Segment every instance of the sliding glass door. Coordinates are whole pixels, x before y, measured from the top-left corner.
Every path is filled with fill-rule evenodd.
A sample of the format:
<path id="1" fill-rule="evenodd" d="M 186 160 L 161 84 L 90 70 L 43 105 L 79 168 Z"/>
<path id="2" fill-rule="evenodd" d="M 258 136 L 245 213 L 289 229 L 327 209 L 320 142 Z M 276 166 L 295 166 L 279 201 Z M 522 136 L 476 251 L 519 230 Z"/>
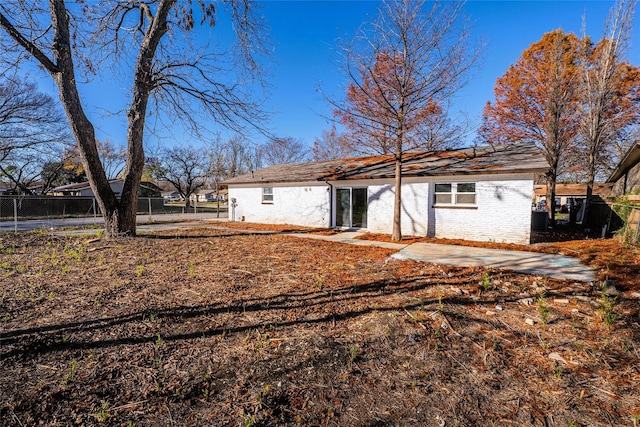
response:
<path id="1" fill-rule="evenodd" d="M 335 223 L 337 227 L 358 228 L 367 228 L 367 211 L 368 205 L 367 188 L 338 188 L 336 191 L 336 214 Z"/>

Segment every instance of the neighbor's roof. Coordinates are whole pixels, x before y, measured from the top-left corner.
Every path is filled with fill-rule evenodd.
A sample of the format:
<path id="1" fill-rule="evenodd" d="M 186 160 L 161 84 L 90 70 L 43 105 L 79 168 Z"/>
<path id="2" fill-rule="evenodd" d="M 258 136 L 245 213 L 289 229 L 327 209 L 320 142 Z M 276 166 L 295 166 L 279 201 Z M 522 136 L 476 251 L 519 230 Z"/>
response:
<path id="1" fill-rule="evenodd" d="M 51 191 L 53 192 L 74 191 L 78 191 L 90 188 L 90 184 L 89 181 L 83 181 L 83 182 L 67 184 L 53 188 Z M 142 181 L 141 184 L 142 187 L 150 188 L 154 190 L 160 190 L 162 189 L 152 182 L 146 181 Z M 124 182 L 124 180 L 120 178 L 110 179 L 109 182 L 110 185 L 120 182 Z"/>
<path id="2" fill-rule="evenodd" d="M 556 196 L 586 196 L 587 183 L 579 183 L 577 184 L 556 184 Z M 613 183 L 594 183 L 593 190 L 593 195 L 608 195 L 612 193 Z M 536 195 L 545 196 L 547 187 L 546 185 L 538 185 L 534 187 L 534 194 Z"/>
<path id="3" fill-rule="evenodd" d="M 629 150 L 625 155 L 621 161 L 606 182 L 616 182 L 629 170 L 633 167 L 640 162 L 640 142 L 636 142 Z"/>
<path id="4" fill-rule="evenodd" d="M 522 173 L 546 172 L 549 167 L 541 151 L 533 144 L 525 143 L 499 146 L 486 146 L 454 150 L 422 152 L 410 152 L 403 155 L 402 175 L 406 177 Z M 395 164 L 393 154 L 382 156 L 351 158 L 329 161 L 289 164 L 273 166 L 227 180 L 225 184 L 304 182 L 314 181 L 392 178 L 395 176 Z"/>

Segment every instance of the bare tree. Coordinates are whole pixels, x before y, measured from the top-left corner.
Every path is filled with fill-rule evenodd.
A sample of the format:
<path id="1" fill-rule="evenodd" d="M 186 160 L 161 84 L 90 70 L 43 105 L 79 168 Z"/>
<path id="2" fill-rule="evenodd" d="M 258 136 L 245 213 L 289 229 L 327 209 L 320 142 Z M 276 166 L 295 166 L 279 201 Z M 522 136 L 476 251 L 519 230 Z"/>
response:
<path id="1" fill-rule="evenodd" d="M 61 113 L 59 104 L 51 97 L 39 91 L 34 83 L 14 76 L 0 83 L 0 170 L 5 180 L 16 193 L 28 194 L 32 192 L 30 185 L 38 179 L 39 171 L 48 156 L 63 153 L 72 139 L 68 126 Z"/>
<path id="2" fill-rule="evenodd" d="M 222 142 L 219 135 L 208 145 L 209 168 L 210 168 L 208 175 L 210 183 L 212 184 L 216 194 L 216 211 L 217 217 L 219 217 L 220 211 L 220 196 L 221 182 L 224 180 L 226 171 L 226 147 Z"/>
<path id="3" fill-rule="evenodd" d="M 237 134 L 229 138 L 224 146 L 224 178 L 232 178 L 256 169 L 251 168 L 248 161 L 254 148 L 248 139 L 241 135 Z"/>
<path id="4" fill-rule="evenodd" d="M 175 147 L 162 151 L 157 163 L 153 168 L 153 175 L 155 179 L 168 181 L 178 192 L 185 201 L 185 209 L 188 211 L 190 207 L 190 200 L 192 195 L 205 186 L 212 170 L 209 160 L 202 150 L 191 147 Z"/>
<path id="5" fill-rule="evenodd" d="M 638 110 L 639 104 L 638 100 L 640 79 L 640 69 L 623 61 L 630 36 L 636 0 L 618 0 L 611 10 L 607 22 L 603 39 L 595 45 L 585 43 L 582 56 L 582 93 L 580 129 L 587 155 L 587 190 L 584 211 L 584 224 L 588 225 L 594 183 L 598 168 L 611 153 L 610 149 L 629 127 L 637 124 L 640 117 Z"/>
<path id="6" fill-rule="evenodd" d="M 0 50 L 3 60 L 13 66 L 23 59 L 34 59 L 42 69 L 49 73 L 58 86 L 60 98 L 81 154 L 83 165 L 104 218 L 106 237 L 135 233 L 138 195 L 145 162 L 143 140 L 148 110 L 168 108 L 178 117 L 184 118 L 188 124 L 195 125 L 201 111 L 222 125 L 239 128 L 248 123 L 260 123 L 261 116 L 254 103 L 248 78 L 259 75 L 255 52 L 263 46 L 259 22 L 254 18 L 249 0 L 231 0 L 226 3 L 238 41 L 235 55 L 217 55 L 210 46 L 195 46 L 188 42 L 197 40 L 189 34 L 199 24 L 215 25 L 217 9 L 214 3 L 201 1 L 149 0 L 85 2 L 80 5 L 69 5 L 63 0 L 4 0 L 0 6 L 0 25 L 7 34 L 0 38 Z M 123 173 L 124 183 L 120 200 L 112 191 L 98 151 L 93 123 L 88 119 L 78 87 L 82 71 L 97 74 L 106 63 L 117 64 L 116 68 L 131 76 L 131 99 L 127 112 L 127 161 Z M 222 80 L 224 69 L 219 62 L 225 58 L 234 58 L 225 65 L 242 64 L 242 69 L 234 68 L 234 79 L 228 84 Z M 194 13 L 193 3 L 200 7 Z"/>
<path id="7" fill-rule="evenodd" d="M 479 49 L 469 47 L 469 31 L 461 20 L 463 3 L 435 1 L 428 11 L 423 0 L 388 0 L 380 7 L 378 19 L 364 28 L 352 45 L 345 49 L 344 69 L 349 81 L 347 102 L 333 104 L 342 120 L 352 126 L 352 132 L 362 140 L 374 136 L 381 142 L 382 151 L 393 155 L 395 159 L 395 193 L 392 240 L 401 240 L 401 194 L 403 153 L 409 148 L 414 148 L 419 136 L 422 121 L 429 112 L 442 106 L 459 89 L 466 83 L 468 74 L 479 54 Z M 350 103 L 349 94 L 356 101 Z"/>
<path id="8" fill-rule="evenodd" d="M 351 140 L 347 135 L 338 133 L 338 132 L 334 124 L 330 130 L 323 130 L 321 137 L 315 140 L 312 149 L 312 157 L 314 161 L 332 160 L 350 157 L 355 155 L 355 151 Z"/>
<path id="9" fill-rule="evenodd" d="M 126 164 L 126 151 L 121 147 L 108 140 L 96 140 L 99 155 L 108 179 L 114 179 L 119 177 L 122 173 Z"/>
<path id="10" fill-rule="evenodd" d="M 266 166 L 274 165 L 295 163 L 307 161 L 309 159 L 309 155 L 308 151 L 300 141 L 290 137 L 284 138 L 273 138 L 268 143 L 263 146 L 263 158 Z"/>
<path id="11" fill-rule="evenodd" d="M 21 195 L 32 194 L 37 190 L 33 187 L 36 183 L 37 175 L 32 172 L 36 169 L 37 160 L 33 155 L 33 153 L 22 153 L 14 164 L 8 164 L 0 165 L 0 181 L 6 186 L 9 193 Z"/>

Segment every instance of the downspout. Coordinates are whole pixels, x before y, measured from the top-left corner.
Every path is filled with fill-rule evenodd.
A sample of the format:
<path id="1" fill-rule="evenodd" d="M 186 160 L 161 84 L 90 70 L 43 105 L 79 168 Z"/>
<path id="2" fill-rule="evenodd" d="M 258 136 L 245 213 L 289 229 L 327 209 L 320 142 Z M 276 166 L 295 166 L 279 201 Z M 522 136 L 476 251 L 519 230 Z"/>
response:
<path id="1" fill-rule="evenodd" d="M 328 228 L 332 228 L 333 208 L 333 185 L 329 183 L 329 182 L 325 180 L 324 182 L 328 185 L 329 201 L 329 213 Z"/>

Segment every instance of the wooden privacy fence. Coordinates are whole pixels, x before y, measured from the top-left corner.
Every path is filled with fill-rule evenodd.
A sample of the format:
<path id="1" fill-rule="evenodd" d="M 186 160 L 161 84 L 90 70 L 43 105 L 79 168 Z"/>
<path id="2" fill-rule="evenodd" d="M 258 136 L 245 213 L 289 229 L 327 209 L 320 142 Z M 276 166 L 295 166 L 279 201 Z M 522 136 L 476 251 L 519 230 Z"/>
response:
<path id="1" fill-rule="evenodd" d="M 621 234 L 623 241 L 631 244 L 638 245 L 640 244 L 640 207 L 634 207 L 629 214 L 626 224 Z"/>
<path id="2" fill-rule="evenodd" d="M 613 204 L 608 203 L 602 200 L 595 200 L 590 207 L 588 222 L 588 227 L 595 232 L 604 236 L 608 236 L 620 230 L 624 225 L 624 219 L 619 214 L 619 210 L 615 209 Z"/>

